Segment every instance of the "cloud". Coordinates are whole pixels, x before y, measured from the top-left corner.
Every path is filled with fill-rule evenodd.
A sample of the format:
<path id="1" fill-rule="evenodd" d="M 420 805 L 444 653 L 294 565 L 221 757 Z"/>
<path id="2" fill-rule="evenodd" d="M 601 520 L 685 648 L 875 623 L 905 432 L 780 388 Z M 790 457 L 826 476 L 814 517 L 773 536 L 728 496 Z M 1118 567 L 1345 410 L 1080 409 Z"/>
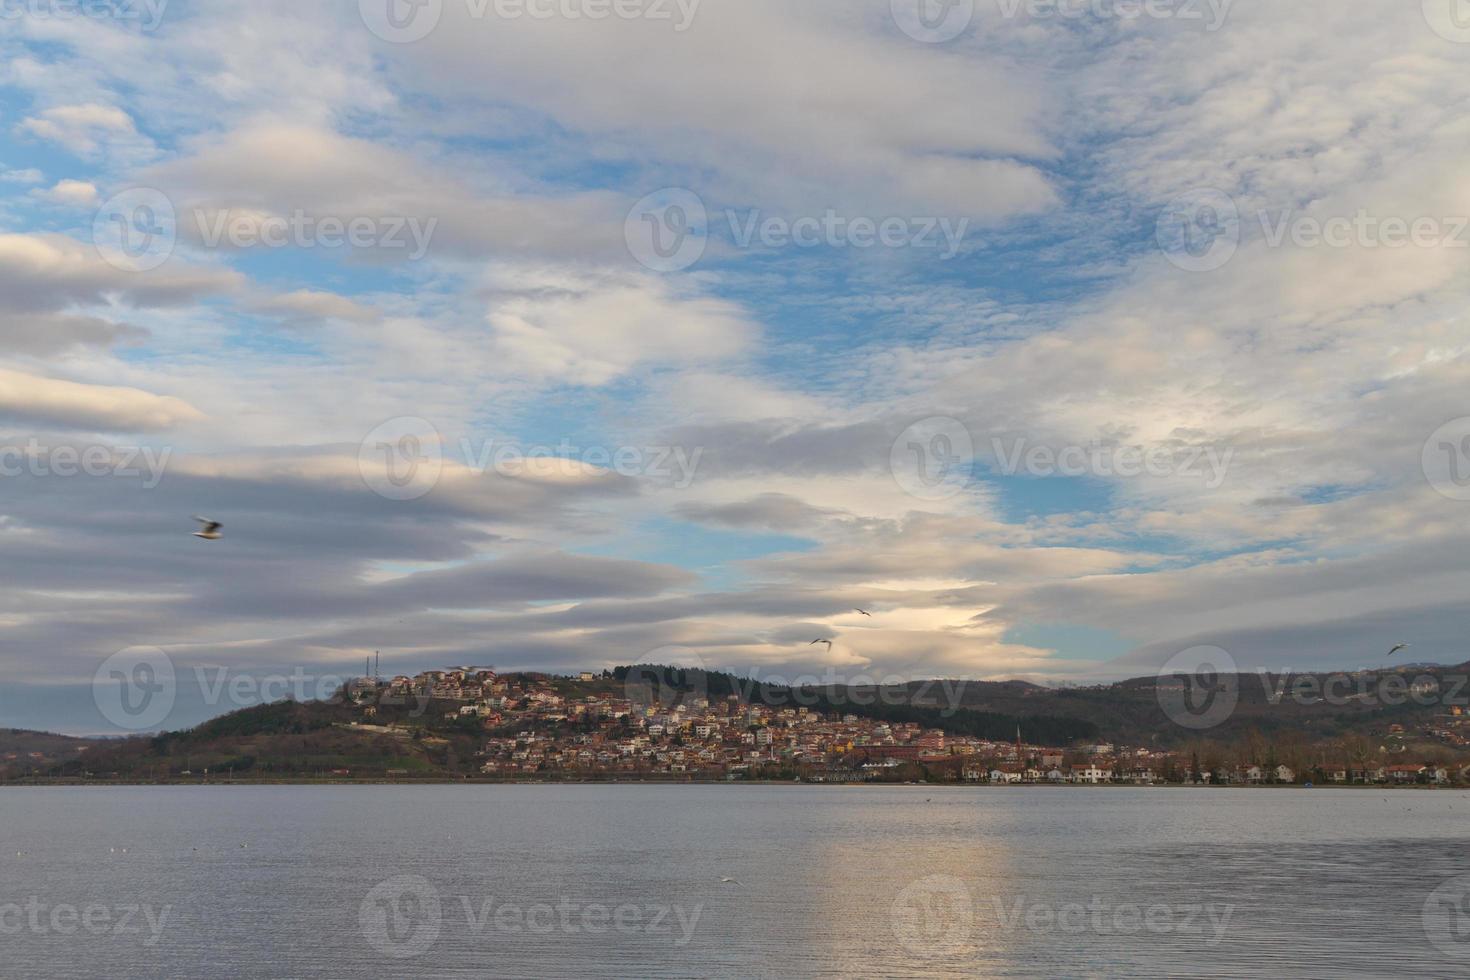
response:
<path id="1" fill-rule="evenodd" d="M 20 132 L 60 144 L 78 155 L 89 155 L 98 149 L 101 142 L 115 135 L 130 135 L 135 132 L 133 121 L 127 112 L 115 107 L 96 103 L 49 107 L 38 115 L 24 119 L 19 125 Z"/>
<path id="2" fill-rule="evenodd" d="M 479 608 L 496 604 L 555 600 L 645 596 L 695 582 L 695 576 L 686 571 L 650 563 L 598 557 L 553 553 L 522 553 L 493 561 L 419 573 L 381 583 L 367 592 L 368 601 L 381 601 L 391 608 Z"/>
<path id="3" fill-rule="evenodd" d="M 193 267 L 176 260 L 148 273 L 127 272 L 106 263 L 97 250 L 66 236 L 53 234 L 0 234 L 0 348 L 11 354 L 56 354 L 78 348 L 144 340 L 152 334 L 147 327 L 117 319 L 119 304 L 139 310 L 178 307 L 212 294 L 233 292 L 243 284 L 243 276 L 230 270 Z"/>
<path id="4" fill-rule="evenodd" d="M 138 432 L 166 430 L 203 419 L 203 414 L 179 398 L 158 395 L 137 389 L 83 384 L 0 368 L 0 414 L 14 419 L 105 431 Z"/>
<path id="5" fill-rule="evenodd" d="M 176 261 L 147 273 L 124 271 L 105 262 L 97 250 L 66 236 L 53 234 L 0 234 L 0 308 L 28 312 L 48 312 L 74 305 L 106 303 L 112 296 L 137 307 L 159 307 L 183 304 L 213 293 L 230 292 L 244 283 L 244 277 L 231 270 L 194 267 Z"/>
<path id="6" fill-rule="evenodd" d="M 136 344 L 151 336 L 147 330 L 130 324 L 87 315 L 0 312 L 0 335 L 8 353 L 39 356 L 52 355 L 82 347 L 104 347 L 116 344 Z"/>
<path id="7" fill-rule="evenodd" d="M 45 191 L 35 192 L 37 197 L 55 204 L 77 208 L 84 208 L 95 204 L 98 199 L 98 191 L 95 185 L 84 181 L 65 179 Z"/>
<path id="8" fill-rule="evenodd" d="M 300 321 L 323 320 L 338 320 L 360 323 L 374 322 L 382 317 L 378 312 L 344 296 L 318 290 L 302 289 L 271 297 L 256 304 L 256 308 L 266 312 L 280 314 L 288 319 Z"/>
<path id="9" fill-rule="evenodd" d="M 207 244 L 214 226 L 234 220 L 292 219 L 298 212 L 313 219 L 372 220 L 383 229 L 383 240 L 407 240 L 406 222 L 412 218 L 426 248 L 436 255 L 481 257 L 500 253 L 598 255 L 623 254 L 622 219 L 627 207 L 610 194 L 595 192 L 555 195 L 528 190 L 474 189 L 455 170 L 372 141 L 345 136 L 319 126 L 262 117 L 219 136 L 193 140 L 193 152 L 144 171 L 139 178 L 168 194 L 178 212 L 180 235 L 198 245 Z M 413 249 L 375 248 L 370 251 L 379 261 L 395 261 L 411 256 Z"/>
<path id="10" fill-rule="evenodd" d="M 494 267 L 484 281 L 491 300 L 487 319 L 494 332 L 494 353 L 507 371 L 562 383 L 596 386 L 606 384 L 642 364 L 684 364 L 718 362 L 740 354 L 758 335 L 758 329 L 735 303 L 691 293 L 657 277 L 604 270 L 594 273 L 563 267 L 505 265 Z"/>
<path id="11" fill-rule="evenodd" d="M 650 19 L 474 18 L 461 5 L 446 5 L 442 23 L 426 40 L 391 53 L 405 80 L 455 104 L 494 99 L 513 89 L 522 103 L 638 162 L 647 158 L 719 175 L 721 199 L 780 207 L 808 207 L 814 196 L 845 209 L 930 213 L 997 219 L 1048 210 L 1060 201 L 1051 180 L 1038 165 L 1057 153 L 1047 132 L 1047 77 L 1031 68 L 986 52 L 959 54 L 915 44 L 892 29 L 885 4 L 824 0 L 795 7 L 775 0 L 752 0 L 741 4 L 703 4 L 686 31 Z"/>
<path id="12" fill-rule="evenodd" d="M 737 528 L 754 528 L 771 531 L 796 531 L 812 527 L 833 514 L 833 512 L 814 507 L 792 495 L 780 493 L 767 493 L 738 502 L 725 504 L 686 503 L 676 507 L 676 512 L 687 519 L 698 522 Z"/>

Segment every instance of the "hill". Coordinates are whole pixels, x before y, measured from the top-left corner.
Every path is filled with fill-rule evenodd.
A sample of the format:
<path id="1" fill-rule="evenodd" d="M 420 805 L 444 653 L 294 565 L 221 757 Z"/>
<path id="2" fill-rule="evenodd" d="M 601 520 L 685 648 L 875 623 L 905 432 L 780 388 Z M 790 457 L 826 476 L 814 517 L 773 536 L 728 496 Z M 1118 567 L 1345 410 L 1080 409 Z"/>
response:
<path id="1" fill-rule="evenodd" d="M 14 729 L 0 729 L 0 779 L 38 770 L 47 770 L 66 762 L 78 759 L 99 741 L 48 733 Z"/>
<path id="2" fill-rule="evenodd" d="M 1402 754 L 1405 760 L 1463 762 L 1470 730 L 1466 668 L 1427 666 L 1337 674 L 1233 675 L 1219 679 L 1232 707 L 1203 729 L 1178 723 L 1179 680 L 1149 677 L 1084 688 L 1049 688 L 1022 682 L 925 681 L 889 686 L 790 686 L 661 665 L 637 665 L 577 678 L 534 673 L 454 679 L 453 672 L 430 672 L 410 693 L 363 680 L 328 701 L 282 702 L 240 710 L 185 731 L 122 739 L 90 740 L 32 732 L 0 731 L 0 781 L 33 778 L 173 779 L 464 778 L 486 774 L 671 775 L 693 771 L 790 774 L 817 761 L 903 759 L 935 764 L 937 753 L 1000 753 L 1020 736 L 1028 746 L 1083 750 L 1106 745 L 1173 754 L 1256 760 L 1286 757 L 1299 765 Z"/>

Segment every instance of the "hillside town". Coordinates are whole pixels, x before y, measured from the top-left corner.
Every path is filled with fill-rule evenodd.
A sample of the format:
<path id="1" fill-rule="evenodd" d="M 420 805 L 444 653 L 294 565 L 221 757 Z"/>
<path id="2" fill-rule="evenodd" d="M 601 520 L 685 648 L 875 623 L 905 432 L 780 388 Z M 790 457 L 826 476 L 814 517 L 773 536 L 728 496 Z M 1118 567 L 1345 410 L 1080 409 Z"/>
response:
<path id="1" fill-rule="evenodd" d="M 537 674 L 501 675 L 490 669 L 431 670 L 412 676 L 361 679 L 348 686 L 348 698 L 361 712 L 360 728 L 390 732 L 403 724 L 387 721 L 412 705 L 433 713 L 421 722 L 433 729 L 484 733 L 476 762 L 482 776 L 512 778 L 798 779 L 816 783 L 925 780 L 1001 784 L 1373 784 L 1438 785 L 1470 781 L 1470 772 L 1442 764 L 1385 759 L 1295 768 L 1270 758 L 1224 761 L 1192 755 L 1105 743 L 1065 746 L 1031 744 L 1019 727 L 1012 741 L 982 739 L 909 723 L 890 723 L 855 711 L 822 713 L 805 706 L 750 704 L 735 694 L 714 699 L 687 692 L 660 691 L 586 671 L 574 679 Z"/>

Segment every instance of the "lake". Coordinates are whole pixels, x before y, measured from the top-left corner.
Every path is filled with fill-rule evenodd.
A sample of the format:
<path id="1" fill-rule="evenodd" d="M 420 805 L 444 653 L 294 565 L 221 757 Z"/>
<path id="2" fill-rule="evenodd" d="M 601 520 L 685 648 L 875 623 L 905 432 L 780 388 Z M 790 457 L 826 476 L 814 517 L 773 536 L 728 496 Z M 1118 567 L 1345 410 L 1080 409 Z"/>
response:
<path id="1" fill-rule="evenodd" d="M 484 785 L 449 786 L 6 788 L 0 796 L 0 977 L 196 978 L 934 976 L 1037 977 L 1349 977 L 1466 975 L 1470 960 L 1470 793 L 1449 790 L 838 787 L 782 786 Z"/>

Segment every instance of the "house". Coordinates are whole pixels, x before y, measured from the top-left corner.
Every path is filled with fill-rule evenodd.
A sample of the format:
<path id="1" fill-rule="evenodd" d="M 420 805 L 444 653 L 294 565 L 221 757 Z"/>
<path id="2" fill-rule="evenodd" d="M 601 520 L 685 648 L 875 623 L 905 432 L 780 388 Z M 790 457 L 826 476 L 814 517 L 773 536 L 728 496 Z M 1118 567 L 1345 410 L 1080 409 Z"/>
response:
<path id="1" fill-rule="evenodd" d="M 1284 765 L 1278 765 L 1272 772 L 1274 781 L 1280 783 L 1294 783 L 1296 778 L 1294 771 L 1290 768 Z"/>
<path id="2" fill-rule="evenodd" d="M 1241 767 L 1239 770 L 1240 781 L 1249 784 L 1259 784 L 1263 782 L 1264 776 L 1263 770 L 1258 766 L 1253 765 L 1246 767 Z"/>
<path id="3" fill-rule="evenodd" d="M 1097 784 L 1109 781 L 1109 773 L 1093 763 L 1085 766 L 1073 766 L 1070 771 L 1069 776 L 1071 782 L 1081 784 Z"/>
<path id="4" fill-rule="evenodd" d="M 1424 771 L 1424 766 L 1410 764 L 1404 765 L 1393 765 L 1386 767 L 1387 778 L 1391 783 L 1402 784 L 1416 782 Z"/>

